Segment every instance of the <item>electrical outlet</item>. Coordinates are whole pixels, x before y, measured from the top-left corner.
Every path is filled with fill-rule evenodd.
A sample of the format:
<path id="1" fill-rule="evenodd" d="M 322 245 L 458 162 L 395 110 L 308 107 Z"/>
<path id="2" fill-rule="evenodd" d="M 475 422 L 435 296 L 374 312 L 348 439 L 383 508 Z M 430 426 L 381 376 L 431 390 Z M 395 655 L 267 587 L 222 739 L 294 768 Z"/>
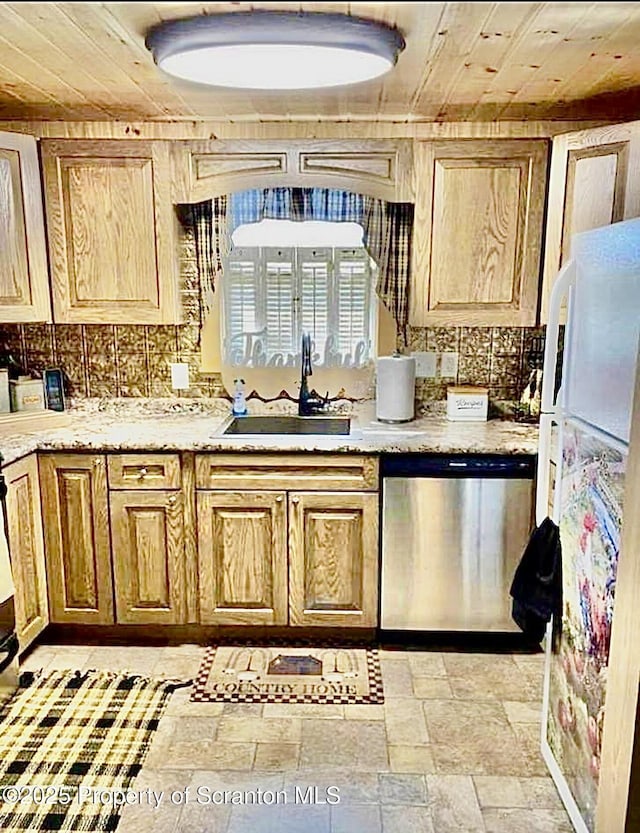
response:
<path id="1" fill-rule="evenodd" d="M 458 352 L 441 352 L 440 369 L 440 373 L 441 377 L 456 377 L 458 370 L 458 360 L 459 356 Z"/>
<path id="2" fill-rule="evenodd" d="M 412 352 L 411 355 L 415 358 L 416 366 L 416 378 L 434 378 L 436 374 L 436 353 L 420 351 L 421 352 Z"/>
<path id="3" fill-rule="evenodd" d="M 172 388 L 178 390 L 184 390 L 190 388 L 189 379 L 189 365 L 185 363 L 170 363 Z"/>

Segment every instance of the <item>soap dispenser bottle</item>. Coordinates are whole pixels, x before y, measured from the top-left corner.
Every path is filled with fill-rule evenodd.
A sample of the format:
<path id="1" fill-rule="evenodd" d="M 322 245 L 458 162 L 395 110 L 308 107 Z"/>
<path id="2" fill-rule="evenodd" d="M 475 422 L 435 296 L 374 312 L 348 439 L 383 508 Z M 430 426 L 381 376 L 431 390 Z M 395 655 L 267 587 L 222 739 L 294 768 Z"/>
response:
<path id="1" fill-rule="evenodd" d="M 245 383 L 243 379 L 234 380 L 235 387 L 233 399 L 232 412 L 233 416 L 243 416 L 248 414 L 246 403 L 244 388 Z"/>

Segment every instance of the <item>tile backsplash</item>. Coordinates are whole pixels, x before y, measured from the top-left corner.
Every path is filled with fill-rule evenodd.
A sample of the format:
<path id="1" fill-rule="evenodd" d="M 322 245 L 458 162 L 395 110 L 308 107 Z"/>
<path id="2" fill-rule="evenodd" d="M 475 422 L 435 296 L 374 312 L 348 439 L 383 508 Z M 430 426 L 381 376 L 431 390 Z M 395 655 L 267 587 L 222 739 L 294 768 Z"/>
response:
<path id="1" fill-rule="evenodd" d="M 106 397 L 225 396 L 220 375 L 199 373 L 198 325 L 86 325 L 14 324 L 0 326 L 0 343 L 29 374 L 40 375 L 44 367 L 61 367 L 67 379 L 67 393 L 74 397 Z M 489 328 L 453 327 L 449 328 L 410 328 L 408 349 L 412 351 L 457 352 L 459 356 L 457 378 L 416 379 L 416 397 L 418 409 L 421 403 L 446 399 L 446 387 L 453 384 L 474 384 L 488 386 L 491 400 L 518 400 L 530 373 L 530 357 L 533 338 L 544 335 L 544 328 Z M 183 362 L 189 365 L 191 388 L 178 392 L 171 389 L 170 362 Z"/>
<path id="2" fill-rule="evenodd" d="M 226 395 L 220 374 L 200 373 L 198 285 L 197 265 L 193 237 L 182 229 L 180 247 L 181 295 L 185 323 L 180 325 L 48 324 L 0 324 L 0 350 L 10 353 L 27 373 L 39 376 L 45 367 L 60 367 L 65 374 L 67 394 L 73 397 L 162 397 L 173 396 L 202 397 Z M 459 356 L 457 378 L 418 379 L 416 383 L 416 400 L 418 413 L 422 403 L 445 399 L 447 385 L 467 383 L 488 386 L 491 400 L 518 400 L 530 374 L 528 361 L 534 337 L 544 335 L 544 328 L 504 327 L 463 327 L 408 328 L 408 351 L 458 352 Z M 171 386 L 170 365 L 173 361 L 188 363 L 191 387 L 184 391 L 174 391 Z"/>
<path id="3" fill-rule="evenodd" d="M 474 384 L 488 387 L 491 400 L 519 400 L 531 372 L 535 339 L 544 339 L 545 328 L 523 327 L 444 327 L 408 328 L 408 341 L 406 352 L 426 351 L 439 353 L 448 352 L 458 353 L 458 370 L 456 378 L 436 376 L 436 378 L 416 379 L 416 397 L 417 403 L 446 399 L 446 387 L 455 384 Z"/>
<path id="4" fill-rule="evenodd" d="M 224 392 L 219 375 L 211 374 L 204 375 L 199 372 L 198 328 L 191 325 L 109 325 L 25 324 L 21 325 L 0 325 L 0 340 L 11 355 L 29 373 L 39 376 L 45 367 L 61 367 L 65 375 L 68 395 L 75 397 L 108 397 L 223 396 Z M 173 361 L 188 363 L 191 386 L 188 390 L 177 392 L 171 388 L 170 365 Z"/>

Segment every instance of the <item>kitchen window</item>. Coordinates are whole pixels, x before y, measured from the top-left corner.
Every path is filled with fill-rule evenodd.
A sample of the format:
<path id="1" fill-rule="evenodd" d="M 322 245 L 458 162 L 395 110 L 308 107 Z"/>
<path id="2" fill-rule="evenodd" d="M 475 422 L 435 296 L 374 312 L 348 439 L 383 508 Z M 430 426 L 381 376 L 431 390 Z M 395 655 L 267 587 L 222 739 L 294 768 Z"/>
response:
<path id="1" fill-rule="evenodd" d="M 376 265 L 362 244 L 353 246 L 234 246 L 225 260 L 222 281 L 225 363 L 232 366 L 267 367 L 286 367 L 299 365 L 302 333 L 309 333 L 312 338 L 313 365 L 321 367 L 361 368 L 372 358 L 377 300 L 374 292 Z M 259 237 L 261 223 L 248 227 Z M 308 223 L 287 223 L 288 226 L 306 226 Z M 331 226 L 335 224 L 317 223 L 313 225 Z M 246 234 L 238 237 L 246 241 Z"/>

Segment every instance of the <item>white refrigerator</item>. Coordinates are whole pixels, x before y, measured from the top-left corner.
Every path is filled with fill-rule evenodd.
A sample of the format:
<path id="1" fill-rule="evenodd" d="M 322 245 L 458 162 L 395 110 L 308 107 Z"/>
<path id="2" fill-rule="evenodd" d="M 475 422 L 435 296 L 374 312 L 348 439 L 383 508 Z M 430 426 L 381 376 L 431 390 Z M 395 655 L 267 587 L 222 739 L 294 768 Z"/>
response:
<path id="1" fill-rule="evenodd" d="M 575 828 L 580 833 L 594 833 L 597 808 L 611 628 L 615 612 L 616 578 L 621 536 L 625 482 L 640 334 L 640 219 L 632 219 L 573 236 L 571 258 L 558 275 L 551 297 L 546 340 L 541 413 L 536 516 L 539 524 L 548 513 L 559 526 L 563 557 L 563 607 L 562 632 L 557 651 L 553 651 L 548 628 L 542 720 L 542 753 Z M 565 304 L 567 311 L 560 388 L 555 392 L 560 314 Z M 555 480 L 555 488 L 550 502 L 550 480 Z"/>

